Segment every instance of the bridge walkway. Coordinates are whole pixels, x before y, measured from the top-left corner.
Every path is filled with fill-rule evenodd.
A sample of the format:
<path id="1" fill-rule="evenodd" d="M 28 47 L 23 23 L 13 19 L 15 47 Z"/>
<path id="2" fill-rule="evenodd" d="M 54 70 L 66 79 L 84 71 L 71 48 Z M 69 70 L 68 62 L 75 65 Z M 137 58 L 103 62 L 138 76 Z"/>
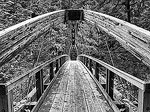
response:
<path id="1" fill-rule="evenodd" d="M 38 112 L 114 112 L 110 105 L 109 105 L 107 101 L 103 95 L 99 90 L 97 85 L 92 78 L 90 73 L 86 68 L 86 67 L 82 65 L 83 64 L 78 61 L 68 61 L 62 69 L 62 70 L 57 76 L 55 79 L 55 80 L 48 92 L 48 93 L 42 103 L 39 107 Z"/>

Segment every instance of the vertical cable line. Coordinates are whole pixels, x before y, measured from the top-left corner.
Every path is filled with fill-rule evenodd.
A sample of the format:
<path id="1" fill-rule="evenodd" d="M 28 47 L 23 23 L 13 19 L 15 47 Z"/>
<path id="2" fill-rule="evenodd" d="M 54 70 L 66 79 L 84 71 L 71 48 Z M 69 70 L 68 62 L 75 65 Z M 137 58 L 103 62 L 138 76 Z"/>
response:
<path id="1" fill-rule="evenodd" d="M 46 39 L 44 39 L 47 34 L 47 32 L 43 37 L 43 41 L 42 41 L 40 49 L 38 55 L 37 59 L 33 66 L 33 68 L 37 66 L 40 56 L 41 53 L 43 48 L 44 40 Z M 35 81 L 35 76 L 31 76 L 33 77 L 29 78 L 28 87 L 27 94 L 29 94 L 31 86 L 32 86 L 34 79 Z M 31 102 L 31 101 L 27 101 L 29 102 L 29 107 Z M 47 29 L 50 30 L 50 29 L 51 28 Z M 31 100 L 30 98 L 29 100 Z"/>
<path id="2" fill-rule="evenodd" d="M 107 40 L 105 40 L 106 44 L 109 54 L 111 61 L 112 65 L 115 66 L 112 56 L 111 52 L 108 45 L 108 40 L 107 35 L 105 39 Z"/>
<path id="3" fill-rule="evenodd" d="M 108 45 L 108 39 L 106 35 L 106 42 L 105 40 L 106 44 L 109 54 L 111 61 L 112 64 L 115 68 L 115 66 L 112 56 L 111 52 Z M 125 87 L 123 85 L 124 82 L 123 81 L 120 77 L 116 75 L 117 80 L 120 82 L 121 82 L 121 86 L 125 91 Z M 112 87 L 111 89 L 113 89 Z M 115 85 L 114 84 L 114 86 L 115 86 Z"/>

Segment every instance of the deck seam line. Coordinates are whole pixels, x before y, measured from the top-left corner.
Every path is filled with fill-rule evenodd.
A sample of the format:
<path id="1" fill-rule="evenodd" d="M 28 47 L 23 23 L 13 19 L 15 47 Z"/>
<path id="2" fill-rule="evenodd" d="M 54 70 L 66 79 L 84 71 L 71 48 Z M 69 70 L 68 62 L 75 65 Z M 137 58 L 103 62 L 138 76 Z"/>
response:
<path id="1" fill-rule="evenodd" d="M 89 74 L 89 73 L 83 71 L 83 74 L 87 81 L 87 82 L 90 86 L 91 90 L 92 90 L 93 90 L 91 86 L 91 83 L 89 82 L 89 78 L 88 80 L 86 75 L 89 75 L 90 77 L 91 79 L 91 76 Z M 99 107 L 99 108 L 102 112 L 105 111 L 106 112 L 103 108 Z M 94 92 L 92 91 L 92 93 L 95 97 L 96 98 L 96 96 Z M 96 103 L 99 104 L 99 101 L 96 99 Z M 83 66 L 81 67 L 84 69 L 85 69 Z M 101 94 L 103 93 L 98 93 Z M 96 85 L 96 84 L 95 83 L 95 85 Z"/>
<path id="2" fill-rule="evenodd" d="M 81 80 L 82 87 L 84 100 L 86 107 L 87 111 L 90 112 L 87 102 L 85 95 L 85 92 L 83 88 L 83 81 Z M 79 71 L 79 74 L 77 73 L 79 78 L 81 78 L 80 74 L 79 76 L 80 72 Z M 76 68 L 79 69 L 79 67 Z M 79 66 L 78 63 L 77 65 Z M 77 72 L 76 70 L 74 71 Z"/>
<path id="3" fill-rule="evenodd" d="M 60 85 L 64 76 L 62 76 L 60 80 L 61 81 L 57 87 L 58 87 L 55 95 L 53 99 L 53 101 L 49 111 L 50 112 L 51 109 L 54 102 L 54 100 L 56 97 L 56 95 L 58 91 Z M 67 72 L 66 71 L 68 70 L 67 66 L 69 65 L 66 65 L 66 69 L 65 67 L 63 74 Z M 60 75 L 61 75 L 61 74 L 60 73 Z"/>

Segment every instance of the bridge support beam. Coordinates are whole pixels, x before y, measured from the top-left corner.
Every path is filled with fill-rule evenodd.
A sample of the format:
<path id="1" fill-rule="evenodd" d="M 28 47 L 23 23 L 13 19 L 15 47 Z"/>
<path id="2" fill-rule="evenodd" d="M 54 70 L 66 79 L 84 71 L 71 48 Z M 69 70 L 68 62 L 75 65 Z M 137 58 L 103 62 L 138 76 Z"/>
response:
<path id="1" fill-rule="evenodd" d="M 86 66 L 88 69 L 88 58 L 86 58 Z"/>
<path id="2" fill-rule="evenodd" d="M 36 82 L 37 96 L 37 101 L 39 99 L 44 91 L 43 78 L 43 69 L 42 69 L 36 73 Z"/>
<path id="3" fill-rule="evenodd" d="M 99 81 L 99 65 L 96 61 L 95 68 L 95 76 L 98 81 Z"/>
<path id="4" fill-rule="evenodd" d="M 62 58 L 60 58 L 60 66 L 59 67 L 63 66 L 62 65 Z"/>
<path id="5" fill-rule="evenodd" d="M 5 85 L 0 85 L 0 112 L 14 112 L 13 105 L 13 91 L 11 90 L 12 91 L 7 91 L 7 89 Z"/>
<path id="6" fill-rule="evenodd" d="M 50 81 L 54 78 L 54 74 L 53 67 L 53 63 L 54 62 L 50 63 L 50 68 L 49 72 L 50 76 Z"/>
<path id="7" fill-rule="evenodd" d="M 114 73 L 111 71 L 107 69 L 107 73 L 106 86 L 106 91 L 111 98 L 112 100 L 113 98 L 113 92 L 114 78 Z"/>
<path id="8" fill-rule="evenodd" d="M 86 63 L 86 59 L 87 58 L 83 57 L 83 62 L 85 66 Z"/>
<path id="9" fill-rule="evenodd" d="M 56 68 L 55 73 L 57 73 L 59 69 L 59 60 L 56 60 Z"/>
<path id="10" fill-rule="evenodd" d="M 93 75 L 92 64 L 92 60 L 90 58 L 89 63 L 89 69 Z"/>
<path id="11" fill-rule="evenodd" d="M 138 101 L 138 112 L 150 112 L 150 84 L 146 84 L 145 87 L 145 91 L 140 89 L 139 88 Z"/>

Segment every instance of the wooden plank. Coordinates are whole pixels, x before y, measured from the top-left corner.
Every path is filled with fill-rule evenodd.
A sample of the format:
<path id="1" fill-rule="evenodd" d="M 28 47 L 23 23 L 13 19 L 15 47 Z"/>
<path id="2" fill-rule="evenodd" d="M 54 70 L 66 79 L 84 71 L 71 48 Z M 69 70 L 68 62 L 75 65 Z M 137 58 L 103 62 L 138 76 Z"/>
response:
<path id="1" fill-rule="evenodd" d="M 88 109 L 85 97 L 82 83 L 77 71 L 76 70 L 74 76 L 75 74 L 75 99 L 76 111 L 79 112 L 88 112 Z"/>
<path id="2" fill-rule="evenodd" d="M 40 106 L 38 111 L 41 112 L 49 112 L 49 110 L 50 110 L 52 105 L 57 93 L 59 86 L 62 81 L 63 76 L 64 72 L 65 74 L 66 68 L 67 64 L 66 66 L 63 66 L 63 70 L 61 70 L 59 71 L 63 73 L 60 74 L 60 72 L 58 76 L 55 76 L 58 78 L 56 78 L 54 83 L 53 84 L 51 88 L 48 92 L 48 93 L 43 102 Z M 36 110 L 34 111 L 36 112 Z"/>
<path id="3" fill-rule="evenodd" d="M 55 81 L 58 81 L 60 84 L 55 85 L 55 91 L 52 93 L 51 89 L 43 102 L 43 103 L 39 111 L 36 110 L 36 112 L 106 112 L 108 111 L 108 105 L 106 106 L 107 101 L 102 99 L 103 96 L 102 95 L 97 89 L 96 84 L 90 76 L 86 70 L 79 62 L 75 61 L 69 61 L 69 62 L 70 65 L 66 68 L 65 72 L 60 73 L 61 77 L 60 77 Z"/>
<path id="4" fill-rule="evenodd" d="M 49 112 L 50 109 L 54 99 L 55 99 L 55 95 L 57 94 L 58 86 L 59 88 L 59 83 L 61 83 L 61 81 L 63 74 L 64 73 L 66 72 L 68 68 L 67 67 L 69 63 L 67 61 L 60 69 L 56 75 L 50 83 L 48 87 L 46 89 L 41 97 L 34 108 L 33 108 L 32 112 L 39 112 L 37 111 L 44 112 Z"/>
<path id="5" fill-rule="evenodd" d="M 68 74 L 64 74 L 61 82 L 58 88 L 57 93 L 55 97 L 54 101 L 51 108 L 49 112 L 62 112 L 65 99 L 65 95 L 68 83 L 69 79 L 68 81 Z"/>
<path id="6" fill-rule="evenodd" d="M 71 74 L 70 72 L 71 76 L 72 77 L 70 77 L 72 81 L 71 86 L 71 87 L 70 91 L 71 89 L 70 94 L 70 102 L 69 100 L 70 105 L 69 112 L 76 112 L 76 108 L 75 99 L 75 87 L 76 89 L 75 84 L 75 80 L 74 71 L 70 69 Z"/>
<path id="7" fill-rule="evenodd" d="M 102 112 L 113 111 L 112 109 L 108 104 L 106 100 L 102 94 L 103 93 L 100 93 L 97 89 L 97 87 L 95 83 L 92 78 L 91 78 L 89 74 L 83 66 L 79 63 L 78 63 L 80 70 L 81 71 L 84 73 L 79 76 L 82 78 L 83 84 L 85 89 L 84 89 L 86 94 L 85 95 L 87 96 L 86 99 L 88 102 L 88 106 L 91 108 L 89 108 L 90 110 L 88 111 L 93 112 L 91 111 L 96 112 Z"/>
<path id="8" fill-rule="evenodd" d="M 81 79 L 82 79 L 82 83 L 84 90 L 84 92 L 87 104 L 88 110 L 91 112 L 101 112 L 102 111 L 100 107 L 101 107 L 101 105 L 97 105 L 96 97 L 95 96 L 93 92 L 93 90 L 90 86 L 84 74 L 86 74 L 84 72 L 81 74 L 79 74 Z M 104 110 L 103 112 L 105 112 Z"/>
<path id="9" fill-rule="evenodd" d="M 69 74 L 68 79 L 68 84 L 65 96 L 64 104 L 63 111 L 61 112 L 75 112 L 75 105 L 74 101 L 75 103 L 74 98 L 74 69 L 73 71 L 71 67 L 72 67 L 71 65 L 69 69 L 69 73 L 68 76 Z"/>
<path id="10" fill-rule="evenodd" d="M 100 92 L 100 90 L 103 95 L 102 96 L 104 96 L 105 99 L 107 99 L 107 102 L 108 102 L 109 106 L 114 110 L 114 112 L 120 112 L 119 109 L 116 107 L 116 105 L 114 104 L 111 98 L 109 96 L 105 91 L 99 82 L 95 79 L 95 77 L 90 73 L 90 71 L 84 66 L 85 65 L 80 62 L 80 64 L 82 64 L 82 66 L 84 66 L 84 68 L 86 68 L 84 69 L 82 68 L 82 70 L 84 70 L 85 71 L 85 74 L 88 77 L 88 80 L 89 80 L 89 77 L 91 80 L 89 82 L 93 83 L 92 85 L 96 84 L 97 87 L 97 90 Z M 87 75 L 86 74 L 89 74 L 90 75 L 90 77 Z M 101 100 L 98 101 L 101 102 Z M 95 86 L 93 86 L 94 88 Z M 85 69 L 86 69 L 86 70 Z M 90 77 L 91 77 L 91 78 Z M 92 78 L 92 79 L 91 79 Z M 91 86 L 92 87 L 92 86 Z"/>
<path id="11" fill-rule="evenodd" d="M 118 69 L 102 61 L 97 59 L 90 56 L 84 55 L 80 55 L 78 56 L 83 56 L 91 59 L 105 67 L 116 74 L 117 75 L 129 82 L 139 88 L 143 90 L 145 89 L 145 84 L 147 83 L 133 76 Z"/>

